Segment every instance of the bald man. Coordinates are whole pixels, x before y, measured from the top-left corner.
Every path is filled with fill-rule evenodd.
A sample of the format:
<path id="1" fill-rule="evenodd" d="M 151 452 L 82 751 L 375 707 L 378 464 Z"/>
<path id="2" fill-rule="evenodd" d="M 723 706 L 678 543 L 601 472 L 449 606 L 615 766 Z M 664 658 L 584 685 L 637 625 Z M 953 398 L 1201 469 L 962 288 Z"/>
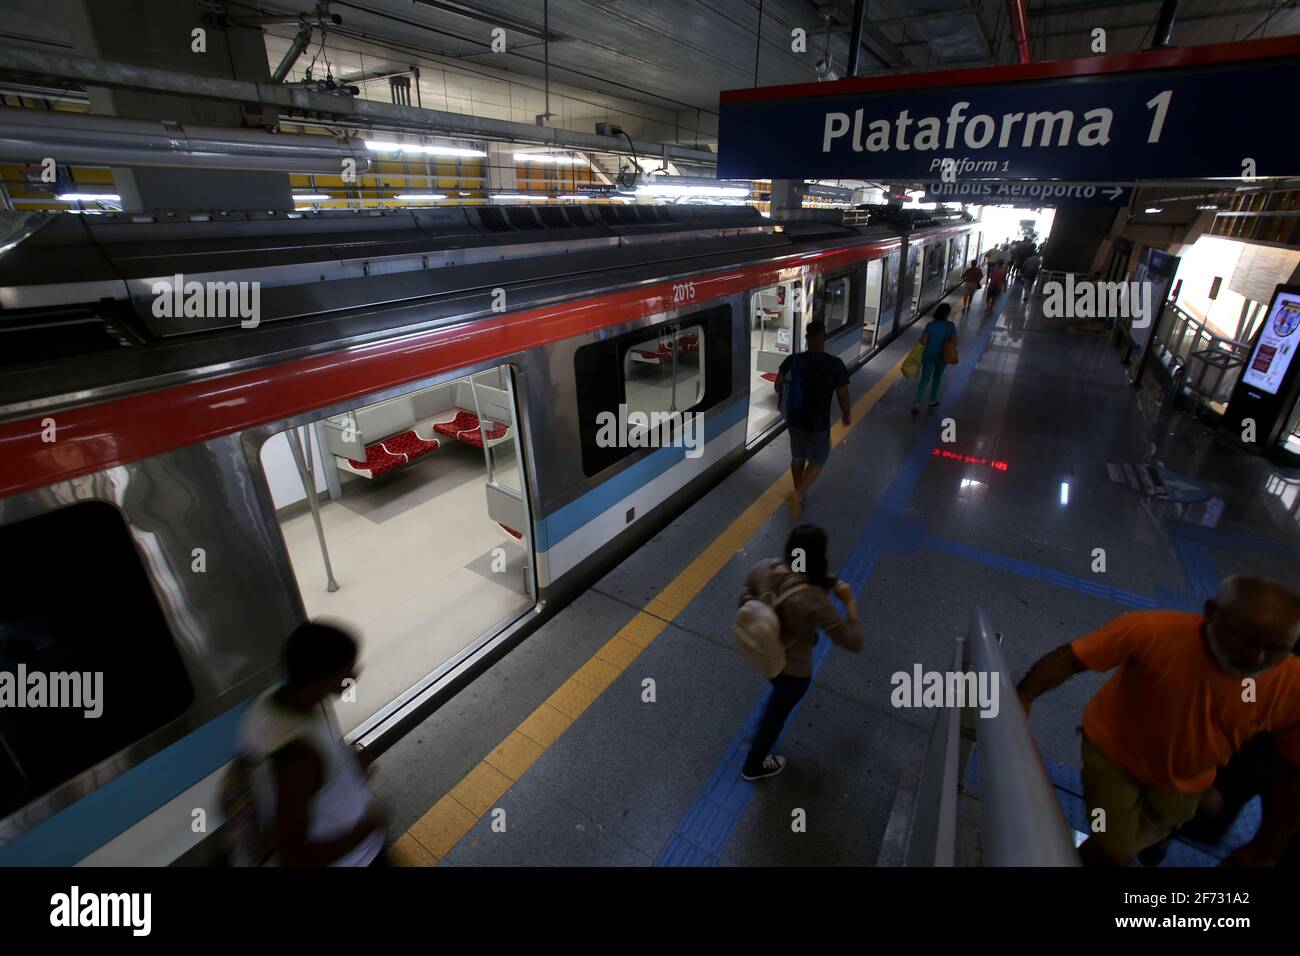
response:
<path id="1" fill-rule="evenodd" d="M 1194 816 L 1202 793 L 1213 784 L 1216 771 L 1255 733 L 1272 732 L 1279 760 L 1264 800 L 1264 820 L 1254 840 L 1232 852 L 1226 864 L 1275 865 L 1300 824 L 1300 661 L 1292 653 L 1300 636 L 1300 596 L 1267 578 L 1238 576 L 1225 580 L 1202 614 L 1165 611 L 1135 612 L 1120 617 L 1096 631 L 1052 651 L 1034 664 L 1016 690 L 1027 715 L 1034 699 L 1083 670 L 1116 671 L 1085 707 L 1082 775 L 1090 835 L 1079 849 L 1085 864 L 1126 866 L 1136 853 L 1161 841 Z"/>

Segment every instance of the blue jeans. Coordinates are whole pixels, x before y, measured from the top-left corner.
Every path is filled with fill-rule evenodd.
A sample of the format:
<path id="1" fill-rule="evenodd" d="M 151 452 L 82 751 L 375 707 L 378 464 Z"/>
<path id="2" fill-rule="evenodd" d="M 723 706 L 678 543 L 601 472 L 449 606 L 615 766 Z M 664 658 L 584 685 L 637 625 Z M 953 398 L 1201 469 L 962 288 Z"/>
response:
<path id="1" fill-rule="evenodd" d="M 771 679 L 772 691 L 752 742 L 744 767 L 745 771 L 755 774 L 761 770 L 763 761 L 769 754 L 781 732 L 790 713 L 806 693 L 811 683 L 811 677 L 795 677 L 783 674 Z"/>
<path id="2" fill-rule="evenodd" d="M 932 381 L 930 393 L 930 402 L 937 402 L 941 381 L 947 365 L 941 355 L 938 359 L 932 360 L 928 358 L 923 358 L 921 375 L 919 376 L 915 394 L 914 404 L 919 405 L 922 400 L 923 392 L 928 381 Z"/>

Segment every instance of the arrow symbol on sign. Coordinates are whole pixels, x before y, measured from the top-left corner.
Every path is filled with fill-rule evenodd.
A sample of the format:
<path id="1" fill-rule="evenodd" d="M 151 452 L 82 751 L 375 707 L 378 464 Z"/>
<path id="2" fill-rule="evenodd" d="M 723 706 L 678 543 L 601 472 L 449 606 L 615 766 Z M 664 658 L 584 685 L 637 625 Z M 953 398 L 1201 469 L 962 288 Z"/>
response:
<path id="1" fill-rule="evenodd" d="M 1119 187 L 1114 187 L 1102 191 L 1112 200 L 1116 199 L 1123 193 L 1123 189 Z"/>

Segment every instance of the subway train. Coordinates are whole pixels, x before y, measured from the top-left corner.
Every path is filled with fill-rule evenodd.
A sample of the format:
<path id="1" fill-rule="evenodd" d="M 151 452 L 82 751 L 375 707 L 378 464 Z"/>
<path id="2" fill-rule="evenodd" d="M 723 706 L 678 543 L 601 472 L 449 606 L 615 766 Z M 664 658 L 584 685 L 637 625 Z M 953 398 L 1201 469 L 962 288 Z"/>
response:
<path id="1" fill-rule="evenodd" d="M 304 618 L 327 617 L 352 627 L 363 639 L 362 671 L 334 710 L 341 731 L 360 746 L 382 748 L 452 695 L 780 430 L 773 380 L 813 318 L 827 324 L 829 348 L 856 369 L 953 287 L 980 249 L 979 224 L 963 219 L 852 226 L 810 218 L 771 223 L 751 208 L 599 204 L 179 216 L 2 214 L 0 232 L 0 553 L 3 564 L 0 663 L 19 699 L 0 709 L 0 865 L 190 864 L 212 860 L 219 824 L 218 791 L 245 704 L 275 680 L 283 639 Z M 661 434 L 643 424 L 657 413 L 670 424 Z"/>

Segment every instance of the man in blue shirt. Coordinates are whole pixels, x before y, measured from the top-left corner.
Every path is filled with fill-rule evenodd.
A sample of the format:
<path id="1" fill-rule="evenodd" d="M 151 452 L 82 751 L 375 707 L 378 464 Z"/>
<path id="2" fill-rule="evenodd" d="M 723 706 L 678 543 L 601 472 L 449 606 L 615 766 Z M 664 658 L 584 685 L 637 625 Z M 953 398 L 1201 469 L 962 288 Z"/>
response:
<path id="1" fill-rule="evenodd" d="M 851 422 L 851 406 L 848 388 L 848 372 L 842 360 L 825 352 L 825 325 L 819 321 L 812 321 L 806 328 L 806 351 L 787 357 L 780 366 L 775 386 L 779 399 L 786 398 L 785 410 L 791 446 L 793 489 L 787 501 L 791 516 L 798 516 L 807 489 L 822 469 L 830 454 L 830 402 L 833 394 L 838 400 L 843 424 L 847 427 Z M 790 396 L 783 396 L 783 388 L 792 387 Z"/>

